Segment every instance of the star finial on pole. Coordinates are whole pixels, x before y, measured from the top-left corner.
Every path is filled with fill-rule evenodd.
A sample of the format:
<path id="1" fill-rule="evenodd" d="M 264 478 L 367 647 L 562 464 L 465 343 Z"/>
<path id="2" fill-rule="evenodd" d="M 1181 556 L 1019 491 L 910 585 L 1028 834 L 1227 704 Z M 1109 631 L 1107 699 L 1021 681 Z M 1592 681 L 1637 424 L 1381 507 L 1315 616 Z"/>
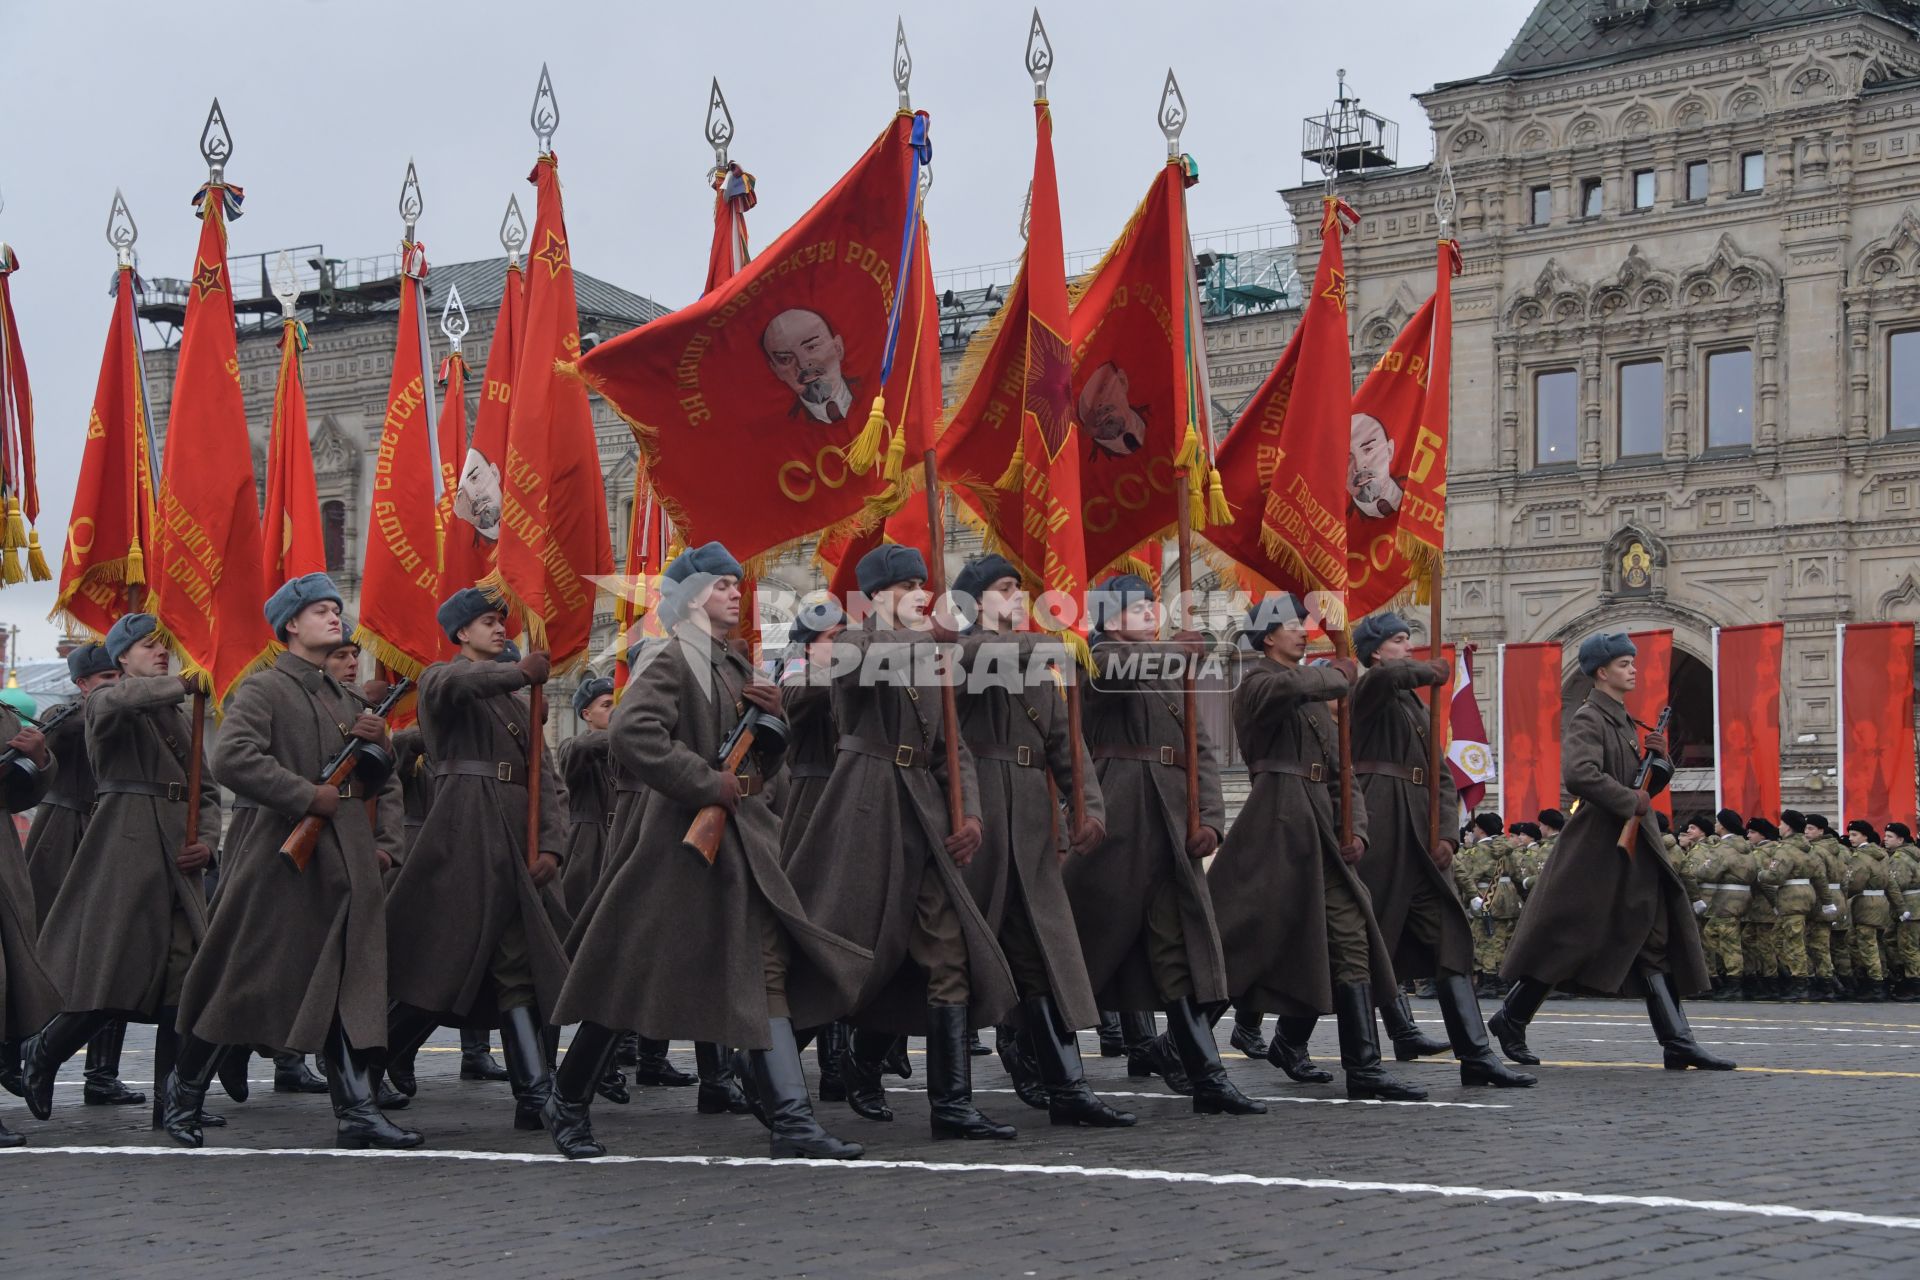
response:
<path id="1" fill-rule="evenodd" d="M 530 123 L 538 141 L 540 152 L 543 156 L 551 152 L 552 139 L 559 123 L 560 115 L 556 97 L 547 65 L 543 62 L 530 115 Z"/>
<path id="2" fill-rule="evenodd" d="M 116 187 L 106 231 L 107 242 L 115 249 L 118 266 L 129 267 L 133 265 L 134 252 L 133 248 L 138 236 L 137 226 L 121 190 Z"/>

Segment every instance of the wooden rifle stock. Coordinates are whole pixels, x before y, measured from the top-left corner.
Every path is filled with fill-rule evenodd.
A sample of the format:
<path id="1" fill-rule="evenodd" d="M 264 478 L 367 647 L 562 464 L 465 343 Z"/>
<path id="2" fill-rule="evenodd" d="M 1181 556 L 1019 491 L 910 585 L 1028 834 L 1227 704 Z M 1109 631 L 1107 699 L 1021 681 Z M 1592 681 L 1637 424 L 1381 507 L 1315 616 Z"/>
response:
<path id="1" fill-rule="evenodd" d="M 281 846 L 280 855 L 296 873 L 303 873 L 311 861 L 318 839 L 330 820 L 313 815 L 307 815 L 298 822 Z M 348 741 L 328 764 L 317 784 L 336 788 L 346 782 L 358 764 L 357 744 L 361 740 L 350 737 Z M 387 695 L 372 713 L 383 720 L 413 686 L 411 678 L 403 678 L 391 686 Z"/>
<path id="2" fill-rule="evenodd" d="M 683 839 L 683 844 L 700 854 L 709 865 L 715 861 L 728 817 L 728 810 L 722 805 L 710 805 L 699 810 Z M 747 718 L 743 718 L 740 731 L 734 734 L 719 766 L 728 773 L 736 773 L 753 744 L 755 733 Z"/>
<path id="3" fill-rule="evenodd" d="M 1652 770 L 1653 753 L 1647 752 L 1641 755 L 1634 779 L 1634 789 L 1641 794 L 1649 794 L 1649 786 Z M 1627 819 L 1617 842 L 1617 846 L 1632 856 L 1641 816 L 1637 813 Z M 1653 732 L 1664 736 L 1670 718 L 1671 706 L 1662 709 L 1657 719 Z"/>

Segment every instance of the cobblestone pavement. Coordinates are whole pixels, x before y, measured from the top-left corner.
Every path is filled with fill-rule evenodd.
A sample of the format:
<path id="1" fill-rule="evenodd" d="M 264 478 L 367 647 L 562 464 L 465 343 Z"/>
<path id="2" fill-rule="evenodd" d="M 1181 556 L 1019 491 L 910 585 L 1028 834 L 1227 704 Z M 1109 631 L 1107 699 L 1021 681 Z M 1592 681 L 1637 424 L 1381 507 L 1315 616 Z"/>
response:
<path id="1" fill-rule="evenodd" d="M 400 1118 L 429 1136 L 419 1154 L 333 1154 L 326 1098 L 273 1094 L 269 1062 L 255 1058 L 253 1100 L 212 1104 L 231 1119 L 197 1154 L 175 1149 L 147 1129 L 145 1111 L 82 1107 L 77 1060 L 63 1075 L 52 1122 L 34 1122 L 17 1099 L 0 1095 L 0 1117 L 30 1145 L 0 1154 L 0 1253 L 7 1277 L 137 1274 L 145 1280 L 255 1276 L 759 1274 L 895 1277 L 1195 1274 L 1774 1277 L 1920 1274 L 1920 1182 L 1914 1178 L 1914 1100 L 1920 1093 L 1920 1005 L 1692 1005 L 1699 1039 L 1743 1064 L 1734 1074 L 1665 1073 L 1640 1006 L 1628 1002 L 1553 1001 L 1536 1020 L 1531 1043 L 1549 1060 L 1534 1091 L 1463 1090 L 1449 1059 L 1399 1068 L 1433 1090 L 1430 1105 L 1347 1105 L 1336 1086 L 1301 1087 L 1229 1050 L 1235 1081 L 1272 1104 L 1267 1117 L 1203 1119 L 1153 1081 L 1134 1081 L 1083 1037 L 1094 1087 L 1142 1118 L 1132 1131 L 1057 1130 L 1016 1100 L 994 1059 L 975 1059 L 981 1104 L 1022 1129 L 1017 1143 L 931 1142 L 923 1093 L 893 1081 L 894 1124 L 865 1123 L 837 1103 L 820 1109 L 834 1131 L 867 1143 L 870 1159 L 850 1165 L 769 1164 L 764 1131 L 750 1118 L 695 1115 L 692 1089 L 642 1089 L 629 1107 L 595 1104 L 596 1130 L 618 1159 L 577 1165 L 557 1160 L 543 1134 L 514 1132 L 507 1086 L 457 1081 L 457 1038 L 445 1032 L 420 1057 L 421 1094 Z M 151 1033 L 132 1029 L 124 1075 L 145 1088 Z M 1338 1058 L 1330 1021 L 1314 1037 L 1322 1060 Z M 1416 1001 L 1419 1019 L 1440 1034 L 1434 1005 Z"/>

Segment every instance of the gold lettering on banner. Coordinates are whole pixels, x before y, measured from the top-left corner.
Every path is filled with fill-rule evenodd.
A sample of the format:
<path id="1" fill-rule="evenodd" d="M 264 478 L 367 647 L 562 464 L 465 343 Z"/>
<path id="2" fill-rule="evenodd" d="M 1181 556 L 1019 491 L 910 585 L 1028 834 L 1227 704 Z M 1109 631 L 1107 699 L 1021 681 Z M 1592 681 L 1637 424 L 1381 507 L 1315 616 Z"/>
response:
<path id="1" fill-rule="evenodd" d="M 97 535 L 95 518 L 88 516 L 79 516 L 70 520 L 68 542 L 68 562 L 76 566 L 80 565 L 83 557 L 91 553 L 95 545 Z M 83 531 L 85 536 L 83 544 L 82 539 Z"/>
<path id="2" fill-rule="evenodd" d="M 584 583 L 568 563 L 564 550 L 551 536 L 550 527 L 539 519 L 549 506 L 546 481 L 519 451 L 509 445 L 506 472 L 508 483 L 502 485 L 502 528 L 512 530 L 532 552 L 545 573 L 549 605 L 557 593 L 562 610 L 576 611 L 586 607 L 591 600 Z M 531 510 L 522 498 L 532 498 L 537 493 L 538 497 Z"/>
<path id="3" fill-rule="evenodd" d="M 1344 542 L 1344 523 L 1340 516 L 1323 505 L 1312 494 L 1302 477 L 1296 475 L 1289 478 L 1284 494 L 1267 491 L 1264 502 L 1263 526 L 1284 536 L 1322 586 L 1335 590 L 1346 585 L 1346 565 L 1328 546 L 1337 533 Z"/>
<path id="4" fill-rule="evenodd" d="M 1153 500 L 1155 495 L 1167 496 L 1175 494 L 1179 489 L 1170 457 L 1158 456 L 1148 461 L 1145 473 L 1131 472 L 1116 476 L 1110 493 L 1083 498 L 1083 513 L 1087 532 L 1104 533 L 1113 529 L 1121 518 L 1121 512 L 1143 511 Z"/>
<path id="5" fill-rule="evenodd" d="M 844 486 L 849 478 L 844 447 L 829 444 L 821 447 L 815 454 L 811 464 L 803 460 L 789 460 L 781 465 L 775 475 L 782 494 L 792 503 L 810 502 L 820 487 L 835 491 Z"/>

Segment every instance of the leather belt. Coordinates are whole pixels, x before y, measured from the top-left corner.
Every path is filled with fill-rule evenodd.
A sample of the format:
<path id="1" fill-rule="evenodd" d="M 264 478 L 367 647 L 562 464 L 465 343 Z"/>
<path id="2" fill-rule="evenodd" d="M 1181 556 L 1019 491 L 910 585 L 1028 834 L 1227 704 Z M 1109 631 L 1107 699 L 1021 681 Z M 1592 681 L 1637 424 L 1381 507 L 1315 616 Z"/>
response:
<path id="1" fill-rule="evenodd" d="M 1791 886 L 1811 886 L 1813 882 L 1807 878 L 1792 878 L 1784 881 L 1782 887 Z M 1830 885 L 1829 888 L 1837 888 L 1837 885 Z"/>
<path id="2" fill-rule="evenodd" d="M 570 824 L 575 825 L 610 825 L 612 815 L 588 812 L 584 813 L 576 812 L 570 814 Z"/>
<path id="3" fill-rule="evenodd" d="M 1354 762 L 1353 769 L 1357 775 L 1377 775 L 1386 776 L 1409 782 L 1415 785 L 1425 785 L 1428 773 L 1424 767 L 1409 767 L 1387 762 Z"/>
<path id="4" fill-rule="evenodd" d="M 839 740 L 839 748 L 844 751 L 889 761 L 897 767 L 931 769 L 931 759 L 927 749 L 874 741 L 844 734 Z"/>
<path id="5" fill-rule="evenodd" d="M 80 813 L 88 813 L 93 806 L 91 801 L 81 801 L 74 798 L 49 794 L 43 798 L 42 803 Z"/>
<path id="6" fill-rule="evenodd" d="M 96 780 L 96 794 L 136 794 L 181 803 L 187 799 L 185 782 L 156 783 L 143 780 L 109 780 Z"/>
<path id="7" fill-rule="evenodd" d="M 522 787 L 526 786 L 524 762 L 500 762 L 456 759 L 435 762 L 430 768 L 436 779 L 451 776 L 472 776 L 485 778 Z"/>
<path id="8" fill-rule="evenodd" d="M 829 764 L 789 764 L 787 767 L 790 777 L 797 779 L 830 778 L 833 772 L 833 766 Z"/>
<path id="9" fill-rule="evenodd" d="M 1322 761 L 1307 764 L 1291 761 L 1270 759 L 1249 762 L 1247 767 L 1250 774 L 1282 774 L 1300 777 L 1312 782 L 1325 783 L 1330 781 L 1331 773 Z"/>
<path id="10" fill-rule="evenodd" d="M 424 819 L 408 818 L 404 820 L 404 829 L 411 830 L 416 830 L 424 826 Z"/>
<path id="11" fill-rule="evenodd" d="M 1137 746 L 1121 744 L 1093 746 L 1089 753 L 1094 761 L 1113 759 L 1143 762 L 1171 767 L 1184 765 L 1183 749 L 1170 746 Z"/>
<path id="12" fill-rule="evenodd" d="M 1009 762 L 1021 767 L 1040 768 L 1044 761 L 1035 757 L 1033 746 L 996 743 L 975 743 L 968 740 L 968 748 L 976 758 Z"/>

